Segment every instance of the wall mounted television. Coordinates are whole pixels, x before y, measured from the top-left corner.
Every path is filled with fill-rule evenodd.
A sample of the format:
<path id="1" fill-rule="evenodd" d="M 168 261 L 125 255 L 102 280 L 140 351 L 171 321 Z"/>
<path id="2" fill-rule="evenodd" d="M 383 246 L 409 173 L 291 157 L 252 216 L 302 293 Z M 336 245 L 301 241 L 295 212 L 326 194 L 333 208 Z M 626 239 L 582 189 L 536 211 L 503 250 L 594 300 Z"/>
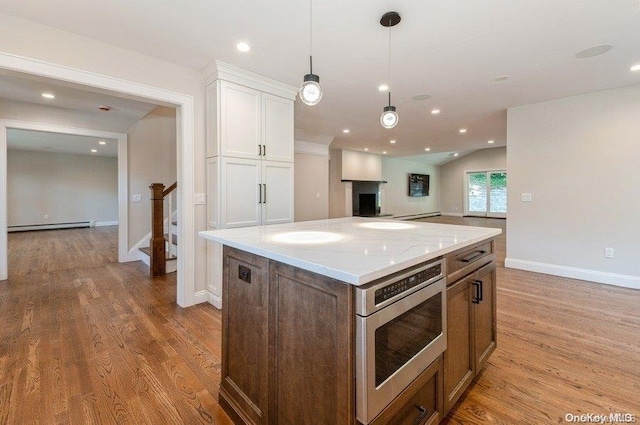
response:
<path id="1" fill-rule="evenodd" d="M 409 197 L 416 197 L 429 196 L 429 175 L 417 174 L 409 174 Z"/>

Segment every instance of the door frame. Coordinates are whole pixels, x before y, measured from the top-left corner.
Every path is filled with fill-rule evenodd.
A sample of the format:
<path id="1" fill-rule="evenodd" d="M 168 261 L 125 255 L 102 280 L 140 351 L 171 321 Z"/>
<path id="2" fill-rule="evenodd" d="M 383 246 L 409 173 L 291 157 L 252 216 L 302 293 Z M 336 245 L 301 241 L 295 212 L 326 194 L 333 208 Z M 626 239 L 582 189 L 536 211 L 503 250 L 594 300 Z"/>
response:
<path id="1" fill-rule="evenodd" d="M 176 108 L 177 146 L 177 181 L 179 186 L 178 199 L 178 237 L 182 242 L 178 246 L 177 275 L 177 304 L 184 308 L 195 304 L 196 235 L 194 198 L 195 178 L 193 167 L 195 160 L 195 102 L 193 96 L 118 78 L 6 53 L 0 52 L 0 69 L 4 69 L 78 84 L 161 103 Z M 0 280 L 7 280 L 6 249 L 7 206 L 6 185 L 6 141 L 4 146 L 0 147 L 0 235 L 6 235 L 0 238 L 0 251 L 6 254 L 0 254 Z M 5 242 L 2 246 L 2 238 Z"/>
<path id="2" fill-rule="evenodd" d="M 121 133 L 89 129 L 61 126 L 24 121 L 0 119 L 0 148 L 3 152 L 0 156 L 6 160 L 7 154 L 7 130 L 12 129 L 27 130 L 111 139 L 116 139 L 118 143 L 118 150 L 117 154 L 118 164 L 118 262 L 125 262 L 130 261 L 128 257 L 128 151 L 128 137 L 126 133 Z M 7 237 L 7 218 L 3 216 L 0 220 L 0 251 L 7 254 L 0 257 L 0 277 L 8 275 L 8 269 L 7 258 L 8 252 Z M 0 179 L 0 187 L 6 188 L 7 181 L 6 172 L 7 168 L 5 163 L 3 168 L 4 172 Z M 1 208 L 0 215 L 4 215 L 7 209 Z M 1 198 L 0 202 L 4 201 L 3 205 L 7 205 L 6 200 Z"/>
<path id="3" fill-rule="evenodd" d="M 468 174 L 473 173 L 485 173 L 503 172 L 508 174 L 506 167 L 505 168 L 501 168 L 478 170 L 464 170 L 463 173 L 462 183 L 463 187 L 463 216 L 487 217 L 488 218 L 506 218 L 506 213 L 490 213 L 489 208 L 487 208 L 486 214 L 470 214 L 469 210 L 468 199 Z M 489 207 L 489 202 L 490 191 L 488 189 L 487 191 L 487 207 Z M 488 181 L 487 189 L 490 187 L 490 181 Z"/>

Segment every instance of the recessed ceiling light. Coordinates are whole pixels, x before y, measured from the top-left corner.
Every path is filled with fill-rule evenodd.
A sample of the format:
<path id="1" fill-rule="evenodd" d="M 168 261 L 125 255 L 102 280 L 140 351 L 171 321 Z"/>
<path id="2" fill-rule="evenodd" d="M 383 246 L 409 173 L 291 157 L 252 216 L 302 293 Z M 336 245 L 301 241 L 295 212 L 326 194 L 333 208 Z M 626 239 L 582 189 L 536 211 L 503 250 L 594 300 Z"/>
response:
<path id="1" fill-rule="evenodd" d="M 507 75 L 502 75 L 494 78 L 494 81 L 499 82 L 505 81 L 509 79 L 509 76 Z"/>
<path id="2" fill-rule="evenodd" d="M 441 110 L 440 112 L 440 109 L 432 109 L 431 112 L 431 114 L 436 115 L 440 114 Z"/>
<path id="3" fill-rule="evenodd" d="M 106 145 L 106 142 L 104 141 L 99 141 L 99 144 L 102 145 Z"/>
<path id="4" fill-rule="evenodd" d="M 422 101 L 430 99 L 432 96 L 428 94 L 420 94 L 412 97 L 412 100 L 418 101 Z"/>
<path id="5" fill-rule="evenodd" d="M 428 152 L 429 150 L 430 152 L 431 148 L 425 148 L 424 150 Z"/>
<path id="6" fill-rule="evenodd" d="M 41 94 L 42 97 L 48 99 L 54 99 L 55 97 L 55 95 L 54 94 L 45 92 Z"/>
<path id="7" fill-rule="evenodd" d="M 396 142 L 396 140 L 390 140 L 391 145 L 392 144 L 395 144 Z"/>
<path id="8" fill-rule="evenodd" d="M 97 153 L 97 149 L 91 149 L 92 154 L 93 153 Z"/>
<path id="9" fill-rule="evenodd" d="M 601 45 L 597 45 L 583 50 L 575 54 L 575 57 L 579 59 L 589 58 L 601 55 L 609 51 L 614 47 L 611 45 L 603 44 Z"/>
<path id="10" fill-rule="evenodd" d="M 630 69 L 630 71 L 640 71 L 640 64 L 639 64 L 632 66 Z"/>
<path id="11" fill-rule="evenodd" d="M 378 87 L 379 92 L 380 91 L 387 91 L 389 90 L 389 86 L 384 84 L 383 84 Z"/>
<path id="12" fill-rule="evenodd" d="M 366 151 L 370 150 L 368 148 L 364 148 L 365 152 Z"/>
<path id="13" fill-rule="evenodd" d="M 350 130 L 348 129 L 344 129 L 343 132 L 345 134 L 349 134 L 350 132 Z"/>
<path id="14" fill-rule="evenodd" d="M 239 42 L 236 46 L 237 50 L 241 52 L 248 52 L 250 51 L 250 47 L 248 43 L 244 42 Z"/>
<path id="15" fill-rule="evenodd" d="M 459 154 L 457 152 L 452 155 L 455 157 L 457 157 Z"/>
<path id="16" fill-rule="evenodd" d="M 467 129 L 465 128 L 461 128 L 460 130 L 459 128 L 459 133 L 463 134 L 467 132 Z"/>
<path id="17" fill-rule="evenodd" d="M 494 140 L 490 140 L 489 139 L 488 144 L 493 144 L 494 142 Z"/>
<path id="18" fill-rule="evenodd" d="M 384 151 L 381 153 L 386 154 L 387 154 L 387 151 Z"/>

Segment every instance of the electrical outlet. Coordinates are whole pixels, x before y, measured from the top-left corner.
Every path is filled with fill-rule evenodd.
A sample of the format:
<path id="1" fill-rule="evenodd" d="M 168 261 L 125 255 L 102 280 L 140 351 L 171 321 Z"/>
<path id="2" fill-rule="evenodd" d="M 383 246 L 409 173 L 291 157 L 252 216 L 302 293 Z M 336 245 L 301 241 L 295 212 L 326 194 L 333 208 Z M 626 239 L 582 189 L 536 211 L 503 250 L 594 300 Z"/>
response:
<path id="1" fill-rule="evenodd" d="M 132 202 L 136 203 L 140 203 L 141 201 L 141 194 L 134 194 L 132 197 Z"/>
<path id="2" fill-rule="evenodd" d="M 604 250 L 604 254 L 605 258 L 614 258 L 614 249 L 612 248 L 605 248 Z"/>
<path id="3" fill-rule="evenodd" d="M 48 214 L 44 214 L 44 219 L 48 219 L 49 215 L 48 217 Z"/>
<path id="4" fill-rule="evenodd" d="M 317 193 L 316 196 L 317 199 L 320 199 L 320 193 Z"/>
<path id="5" fill-rule="evenodd" d="M 532 194 L 530 193 L 522 193 L 521 196 L 521 201 L 524 202 L 532 202 Z"/>
<path id="6" fill-rule="evenodd" d="M 205 193 L 195 193 L 194 198 L 194 204 L 198 205 L 202 205 L 206 204 L 206 200 Z"/>

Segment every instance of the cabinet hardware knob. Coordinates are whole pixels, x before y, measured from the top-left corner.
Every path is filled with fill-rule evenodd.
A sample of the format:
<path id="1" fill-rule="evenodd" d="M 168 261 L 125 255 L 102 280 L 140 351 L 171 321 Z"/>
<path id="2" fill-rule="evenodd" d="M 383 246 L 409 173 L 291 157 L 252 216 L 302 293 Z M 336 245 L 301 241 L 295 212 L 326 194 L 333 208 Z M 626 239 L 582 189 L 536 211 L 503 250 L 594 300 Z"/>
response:
<path id="1" fill-rule="evenodd" d="M 420 414 L 416 420 L 415 423 L 415 425 L 420 425 L 428 415 L 428 411 L 425 407 L 420 405 L 416 405 L 416 407 L 418 410 Z"/>

